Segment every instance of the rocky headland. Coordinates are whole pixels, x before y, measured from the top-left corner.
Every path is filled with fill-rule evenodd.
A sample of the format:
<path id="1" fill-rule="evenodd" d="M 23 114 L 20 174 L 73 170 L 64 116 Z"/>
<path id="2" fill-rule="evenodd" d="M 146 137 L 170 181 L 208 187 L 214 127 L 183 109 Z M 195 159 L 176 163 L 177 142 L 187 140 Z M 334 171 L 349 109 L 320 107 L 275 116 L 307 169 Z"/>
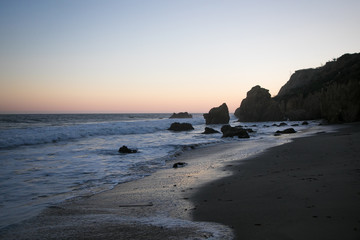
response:
<path id="1" fill-rule="evenodd" d="M 281 88 L 277 96 L 271 98 L 268 90 L 256 85 L 247 93 L 247 97 L 241 103 L 240 107 L 235 111 L 235 115 L 239 120 L 244 122 L 265 121 L 297 120 L 318 119 L 324 119 L 331 123 L 351 122 L 360 121 L 360 52 L 353 54 L 346 54 L 325 64 L 324 66 L 312 69 L 305 69 L 296 71 L 290 78 L 288 82 Z"/>

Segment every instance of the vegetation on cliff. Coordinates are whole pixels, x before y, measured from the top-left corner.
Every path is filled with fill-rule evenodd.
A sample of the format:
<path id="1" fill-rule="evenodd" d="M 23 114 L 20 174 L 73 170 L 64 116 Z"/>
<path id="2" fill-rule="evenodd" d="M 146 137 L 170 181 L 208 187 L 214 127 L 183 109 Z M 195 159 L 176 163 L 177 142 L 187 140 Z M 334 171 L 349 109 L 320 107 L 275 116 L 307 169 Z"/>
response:
<path id="1" fill-rule="evenodd" d="M 295 120 L 316 119 L 322 118 L 327 120 L 331 123 L 342 122 L 352 122 L 360 120 L 360 52 L 353 54 L 346 54 L 327 63 L 323 66 L 315 69 L 309 69 L 299 70 L 294 73 L 289 80 L 280 90 L 277 96 L 269 100 L 269 95 L 265 98 L 255 98 L 247 96 L 243 101 L 240 107 L 236 110 L 235 115 L 242 121 L 265 121 L 285 119 Z M 277 108 L 280 109 L 281 115 L 278 114 Z M 249 106 L 254 106 L 250 109 L 249 110 Z M 279 119 L 274 119 L 274 116 Z"/>

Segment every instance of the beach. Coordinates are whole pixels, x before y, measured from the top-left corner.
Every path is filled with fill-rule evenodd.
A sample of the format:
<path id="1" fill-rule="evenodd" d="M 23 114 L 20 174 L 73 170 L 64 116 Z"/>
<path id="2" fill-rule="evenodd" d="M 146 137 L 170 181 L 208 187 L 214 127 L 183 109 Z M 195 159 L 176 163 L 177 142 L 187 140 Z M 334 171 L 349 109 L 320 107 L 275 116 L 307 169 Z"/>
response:
<path id="1" fill-rule="evenodd" d="M 360 0 L 336 1 L 134 1 L 95 0 L 21 1 L 0 1 L 0 240 L 76 239 L 173 240 L 360 240 L 360 30 Z"/>
<path id="2" fill-rule="evenodd" d="M 340 129 L 335 133 L 321 133 L 312 137 L 296 139 L 291 143 L 282 145 L 268 150 L 264 153 L 229 167 L 235 174 L 207 185 L 194 195 L 194 201 L 197 206 L 197 210 L 194 214 L 197 221 L 213 221 L 222 223 L 232 227 L 236 233 L 237 239 L 360 239 L 360 158 L 359 149 L 360 143 L 359 124 L 352 124 Z"/>
<path id="3" fill-rule="evenodd" d="M 118 185 L 114 189 L 93 195 L 84 196 L 49 207 L 36 217 L 2 230 L 0 234 L 1 239 L 360 239 L 360 195 L 359 124 L 342 125 L 336 132 L 320 132 L 312 136 L 292 140 L 287 136 L 289 143 L 273 147 L 248 158 L 241 154 L 251 147 L 251 143 L 234 142 L 195 149 L 184 153 L 168 163 L 169 167 L 158 171 L 148 177 Z M 186 163 L 184 167 L 174 168 L 170 166 L 178 161 Z"/>

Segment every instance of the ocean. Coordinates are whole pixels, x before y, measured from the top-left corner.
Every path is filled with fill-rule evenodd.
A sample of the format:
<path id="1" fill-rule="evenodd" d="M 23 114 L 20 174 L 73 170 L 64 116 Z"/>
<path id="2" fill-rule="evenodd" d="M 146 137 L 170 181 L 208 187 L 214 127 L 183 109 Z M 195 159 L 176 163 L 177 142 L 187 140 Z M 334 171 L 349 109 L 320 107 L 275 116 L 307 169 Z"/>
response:
<path id="1" fill-rule="evenodd" d="M 287 122 L 287 126 L 278 127 L 272 125 L 280 122 L 248 123 L 239 123 L 233 115 L 230 121 L 231 126 L 241 125 L 254 130 L 249 139 L 227 138 L 221 138 L 221 133 L 206 135 L 202 133 L 206 125 L 202 114 L 194 114 L 192 119 L 169 119 L 171 114 L 25 114 L 23 115 L 0 115 L 0 228 L 8 226 L 39 214 L 45 208 L 71 198 L 85 196 L 101 192 L 113 188 L 115 185 L 145 177 L 160 169 L 172 167 L 166 163 L 174 159 L 184 151 L 190 151 L 195 147 L 202 147 L 210 145 L 236 141 L 241 142 L 248 142 L 257 139 L 267 139 L 275 145 L 290 140 L 274 136 L 274 131 L 287 128 L 291 125 L 298 124 L 294 127 L 298 132 L 311 133 L 318 130 L 309 131 L 307 130 L 319 125 L 319 121 L 309 121 L 309 125 L 301 125 L 301 122 Z M 195 130 L 186 132 L 174 132 L 167 130 L 173 122 L 184 122 L 191 123 Z M 133 154 L 121 154 L 117 150 L 124 145 L 139 152 Z M 209 125 L 213 128 L 220 131 L 221 125 Z M 254 153 L 265 146 L 259 145 Z"/>

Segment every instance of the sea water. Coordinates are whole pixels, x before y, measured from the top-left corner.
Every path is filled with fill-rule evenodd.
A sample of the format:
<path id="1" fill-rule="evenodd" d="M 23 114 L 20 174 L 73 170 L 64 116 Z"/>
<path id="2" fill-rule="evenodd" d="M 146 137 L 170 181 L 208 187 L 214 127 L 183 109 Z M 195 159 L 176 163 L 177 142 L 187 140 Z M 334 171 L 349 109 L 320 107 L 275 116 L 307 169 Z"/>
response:
<path id="1" fill-rule="evenodd" d="M 170 114 L 41 114 L 29 115 L 0 115 L 0 228 L 13 224 L 36 215 L 48 206 L 55 204 L 70 198 L 92 194 L 110 189 L 118 184 L 138 179 L 148 175 L 159 169 L 169 167 L 166 162 L 172 159 L 183 151 L 191 148 L 232 141 L 250 141 L 261 138 L 267 138 L 271 141 L 281 141 L 273 135 L 276 130 L 288 128 L 290 126 L 276 127 L 273 122 L 242 124 L 244 127 L 251 128 L 256 132 L 250 134 L 250 139 L 222 138 L 220 133 L 207 135 L 202 134 L 206 125 L 202 114 L 193 114 L 193 118 L 187 119 L 169 119 Z M 167 130 L 173 122 L 185 122 L 193 124 L 194 130 L 185 132 L 174 132 Z M 308 125 L 301 125 L 301 122 L 292 122 L 287 124 L 300 124 L 294 128 L 298 131 L 303 131 L 319 123 L 315 121 L 310 121 Z M 117 151 L 123 145 L 139 151 L 135 154 L 122 154 Z M 239 124 L 233 116 L 230 123 L 233 127 Z M 209 125 L 219 131 L 222 125 Z M 264 146 L 257 146 L 258 150 Z"/>

